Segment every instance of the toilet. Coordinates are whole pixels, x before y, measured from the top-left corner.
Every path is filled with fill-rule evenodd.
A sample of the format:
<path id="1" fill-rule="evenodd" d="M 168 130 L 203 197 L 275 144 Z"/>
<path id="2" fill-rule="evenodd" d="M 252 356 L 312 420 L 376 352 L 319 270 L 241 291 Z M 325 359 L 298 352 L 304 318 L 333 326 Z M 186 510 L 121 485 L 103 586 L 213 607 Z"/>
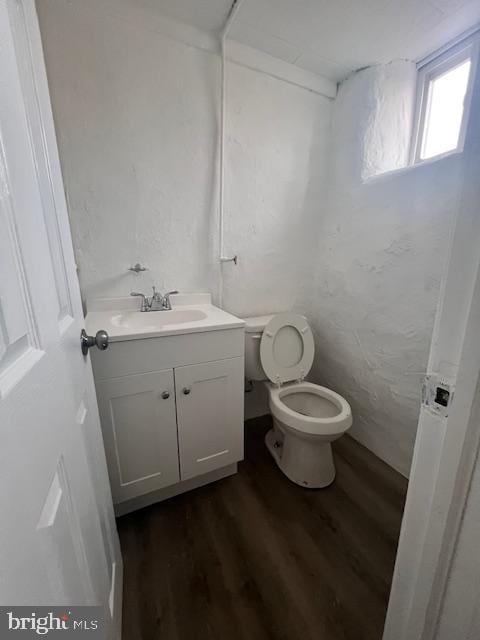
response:
<path id="1" fill-rule="evenodd" d="M 304 380 L 311 368 L 314 356 L 314 342 L 312 332 L 305 318 L 292 312 L 245 318 L 245 375 L 248 380 L 265 382 L 268 392 L 269 406 L 273 419 L 273 427 L 265 436 L 266 445 L 281 471 L 292 481 L 304 487 L 313 488 L 322 488 L 331 484 L 336 476 L 332 452 L 331 442 L 343 435 L 352 425 L 352 416 L 349 404 L 343 397 L 331 390 Z"/>

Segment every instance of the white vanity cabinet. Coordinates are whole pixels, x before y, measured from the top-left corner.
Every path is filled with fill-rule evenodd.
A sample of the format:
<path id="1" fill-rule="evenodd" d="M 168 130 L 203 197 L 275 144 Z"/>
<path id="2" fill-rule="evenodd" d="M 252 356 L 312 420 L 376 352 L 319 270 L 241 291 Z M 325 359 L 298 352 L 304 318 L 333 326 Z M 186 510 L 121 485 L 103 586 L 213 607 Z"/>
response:
<path id="1" fill-rule="evenodd" d="M 101 421 L 113 498 L 117 513 L 123 513 L 233 473 L 243 453 L 244 333 L 243 328 L 111 342 L 108 351 L 91 351 Z"/>

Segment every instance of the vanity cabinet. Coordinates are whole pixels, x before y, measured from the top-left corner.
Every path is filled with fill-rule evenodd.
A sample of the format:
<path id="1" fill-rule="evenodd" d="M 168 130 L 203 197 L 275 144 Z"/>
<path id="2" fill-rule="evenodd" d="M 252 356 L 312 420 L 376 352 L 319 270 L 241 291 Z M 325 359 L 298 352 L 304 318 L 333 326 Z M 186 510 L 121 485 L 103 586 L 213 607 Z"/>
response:
<path id="1" fill-rule="evenodd" d="M 222 469 L 227 476 L 236 471 L 236 463 L 243 458 L 243 388 L 244 384 L 243 329 L 113 342 L 105 352 L 92 353 L 92 357 L 100 415 L 114 504 L 132 502 L 131 510 L 216 479 Z M 149 499 L 137 504 L 135 500 L 148 495 Z M 122 507 L 117 513 L 127 511 Z"/>

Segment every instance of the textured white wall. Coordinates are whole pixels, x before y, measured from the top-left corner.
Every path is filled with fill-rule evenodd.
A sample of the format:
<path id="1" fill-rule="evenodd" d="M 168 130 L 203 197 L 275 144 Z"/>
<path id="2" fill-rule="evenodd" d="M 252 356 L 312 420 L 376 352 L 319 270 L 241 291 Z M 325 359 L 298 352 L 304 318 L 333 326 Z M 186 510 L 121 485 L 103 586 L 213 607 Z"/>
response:
<path id="1" fill-rule="evenodd" d="M 397 82 L 403 84 L 410 71 L 399 63 L 392 68 L 373 67 L 353 75 L 341 87 L 334 107 L 329 202 L 326 215 L 322 216 L 316 262 L 316 277 L 309 314 L 315 333 L 317 350 L 313 378 L 344 395 L 351 402 L 354 418 L 352 435 L 403 474 L 408 475 L 412 455 L 421 395 L 421 385 L 427 361 L 439 286 L 451 225 L 458 209 L 464 174 L 464 156 L 457 155 L 424 165 L 395 172 L 364 182 L 362 176 L 371 128 L 372 113 L 378 112 L 376 102 L 387 103 L 398 90 Z"/>
<path id="2" fill-rule="evenodd" d="M 146 291 L 153 281 L 161 289 L 216 290 L 219 268 L 214 260 L 217 179 L 215 169 L 218 110 L 217 100 L 219 65 L 217 57 L 160 35 L 149 23 L 150 14 L 120 6 L 115 14 L 95 10 L 95 3 L 60 0 L 40 0 L 38 7 L 52 100 L 82 293 L 84 297 L 125 295 L 133 288 Z M 139 276 L 127 272 L 127 267 L 138 261 L 148 265 L 151 271 Z"/>
<path id="3" fill-rule="evenodd" d="M 152 282 L 163 288 L 218 291 L 219 269 L 217 259 L 217 161 L 219 78 L 219 57 L 166 37 L 151 27 L 151 14 L 122 2 L 113 14 L 95 11 L 94 3 L 71 3 L 66 0 L 42 0 L 38 6 L 63 170 L 66 186 L 81 287 L 84 297 L 124 295 L 134 288 L 145 291 Z M 224 265 L 226 308 L 241 315 L 288 309 L 306 289 L 310 230 L 324 195 L 324 177 L 332 101 L 306 90 L 231 63 L 227 65 L 226 213 L 225 224 L 226 252 L 240 254 L 240 266 Z M 127 273 L 125 268 L 139 260 L 151 269 L 138 277 Z"/>
<path id="4" fill-rule="evenodd" d="M 389 171 L 393 171 L 407 166 L 409 162 L 411 140 L 416 98 L 417 72 L 415 62 L 395 61 L 384 65 L 379 65 L 361 77 L 365 78 L 368 74 L 368 86 L 365 103 L 362 105 L 363 117 L 366 117 L 362 141 L 363 145 L 362 178 L 366 179 Z M 351 117 L 355 117 L 352 112 Z"/>
<path id="5" fill-rule="evenodd" d="M 305 90 L 235 65 L 228 67 L 228 93 L 225 222 L 226 254 L 239 253 L 239 267 L 224 266 L 224 305 L 232 312 L 242 316 L 279 312 L 302 305 L 310 296 L 312 281 L 312 268 L 316 234 L 312 232 L 318 225 L 326 204 L 326 176 L 332 104 L 330 100 Z"/>

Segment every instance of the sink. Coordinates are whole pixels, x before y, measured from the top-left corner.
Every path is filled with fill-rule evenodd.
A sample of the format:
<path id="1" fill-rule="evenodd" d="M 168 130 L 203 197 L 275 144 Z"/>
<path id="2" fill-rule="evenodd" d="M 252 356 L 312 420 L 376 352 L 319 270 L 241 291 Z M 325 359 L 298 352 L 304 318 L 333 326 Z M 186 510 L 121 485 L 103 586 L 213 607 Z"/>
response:
<path id="1" fill-rule="evenodd" d="M 117 314 L 111 317 L 111 322 L 114 326 L 132 330 L 155 331 L 169 325 L 175 325 L 204 320 L 208 317 L 204 311 L 197 309 L 175 309 L 168 311 L 160 311 L 142 312 L 136 311 Z"/>
<path id="2" fill-rule="evenodd" d="M 244 321 L 211 304 L 211 294 L 199 293 L 172 295 L 172 310 L 140 312 L 140 302 L 138 298 L 126 297 L 95 299 L 88 302 L 90 309 L 86 318 L 86 331 L 91 335 L 95 335 L 98 330 L 104 330 L 108 333 L 110 342 L 140 339 L 214 331 L 244 327 Z"/>

